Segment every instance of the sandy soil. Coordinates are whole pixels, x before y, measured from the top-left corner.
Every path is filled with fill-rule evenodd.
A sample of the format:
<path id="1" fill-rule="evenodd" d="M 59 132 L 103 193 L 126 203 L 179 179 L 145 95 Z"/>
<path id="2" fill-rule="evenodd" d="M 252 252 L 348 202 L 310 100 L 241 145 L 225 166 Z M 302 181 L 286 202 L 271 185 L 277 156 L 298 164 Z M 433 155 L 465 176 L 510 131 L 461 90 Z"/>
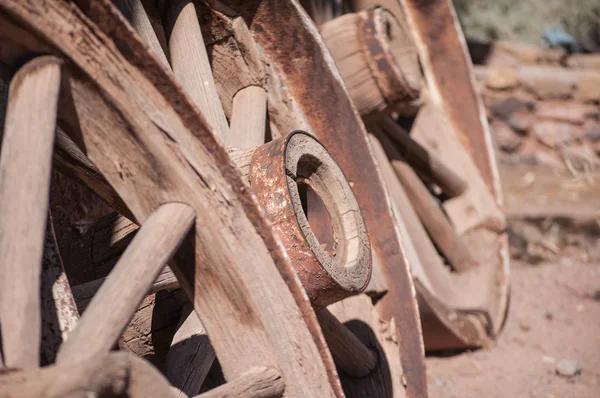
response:
<path id="1" fill-rule="evenodd" d="M 581 261 L 582 256 L 572 255 L 573 251 L 562 250 L 551 259 L 534 264 L 512 260 L 511 291 L 511 308 L 505 329 L 494 347 L 473 351 L 449 354 L 445 356 L 429 356 L 427 360 L 429 392 L 432 398 L 507 397 L 536 397 L 551 398 L 574 397 L 600 397 L 600 261 L 596 258 L 585 257 L 590 261 Z M 556 374 L 556 364 L 562 359 L 577 360 L 583 371 L 578 375 L 568 378 Z M 596 249 L 600 242 L 596 240 Z"/>

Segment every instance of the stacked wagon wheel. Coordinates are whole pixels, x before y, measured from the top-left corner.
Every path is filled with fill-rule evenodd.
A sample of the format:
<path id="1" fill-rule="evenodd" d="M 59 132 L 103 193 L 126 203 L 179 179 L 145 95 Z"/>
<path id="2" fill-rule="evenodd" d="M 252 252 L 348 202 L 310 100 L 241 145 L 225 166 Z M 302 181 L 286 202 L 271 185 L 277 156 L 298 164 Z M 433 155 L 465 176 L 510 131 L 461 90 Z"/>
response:
<path id="1" fill-rule="evenodd" d="M 446 0 L 424 2 L 387 0 L 383 1 L 358 0 L 345 2 L 340 6 L 335 2 L 305 2 L 315 21 L 320 21 L 320 31 L 348 88 L 348 92 L 367 126 L 374 156 L 378 162 L 390 193 L 407 261 L 414 277 L 423 329 L 425 348 L 429 350 L 458 349 L 486 346 L 493 342 L 503 326 L 508 306 L 508 284 L 509 276 L 505 219 L 501 208 L 499 182 L 485 113 L 475 89 L 472 68 L 451 3 Z"/>
<path id="2" fill-rule="evenodd" d="M 295 1 L 200 2 L 119 0 L 19 2 L 0 0 L 0 55 L 2 79 L 10 81 L 0 159 L 0 321 L 2 337 L 0 392 L 3 396 L 127 395 L 134 396 L 246 396 L 251 397 L 426 396 L 422 340 L 413 286 L 405 258 L 402 224 L 391 203 L 372 153 L 367 132 L 314 25 Z M 67 252 L 58 254 L 48 210 L 51 165 L 90 188 L 117 212 L 101 219 Z M 80 275 L 73 287 L 66 278 L 71 272 Z M 136 356 L 148 357 L 160 371 Z"/>

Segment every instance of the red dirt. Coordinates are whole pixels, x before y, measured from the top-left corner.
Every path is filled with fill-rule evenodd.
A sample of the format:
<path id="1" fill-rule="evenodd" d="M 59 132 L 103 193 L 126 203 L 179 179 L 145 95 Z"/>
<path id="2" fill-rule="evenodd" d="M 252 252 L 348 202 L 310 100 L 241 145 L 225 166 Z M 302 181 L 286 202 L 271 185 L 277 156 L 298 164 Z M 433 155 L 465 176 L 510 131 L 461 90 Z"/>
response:
<path id="1" fill-rule="evenodd" d="M 600 262 L 596 256 L 580 255 L 597 250 L 600 240 L 593 236 L 586 235 L 586 242 L 596 242 L 588 247 L 579 247 L 574 251 L 572 246 L 567 250 L 561 246 L 558 253 L 544 259 L 538 265 L 511 260 L 511 308 L 505 328 L 495 346 L 475 351 L 464 352 L 446 356 L 427 356 L 427 372 L 430 397 L 434 398 L 505 397 L 541 397 L 545 398 L 580 397 L 600 397 Z M 576 360 L 582 368 L 582 373 L 569 379 L 555 374 L 556 363 L 562 359 Z M 599 204 L 597 195 L 595 201 L 590 197 L 588 201 L 577 201 L 565 207 L 563 202 L 560 216 L 585 206 L 594 208 Z M 513 188 L 505 183 L 505 195 L 510 203 L 515 197 Z M 535 203 L 534 198 L 521 197 L 522 203 Z M 535 187 L 527 187 L 531 195 L 539 196 Z M 541 177 L 536 183 L 549 180 Z M 527 214 L 513 216 L 521 218 Z M 582 230 L 580 234 L 589 234 Z"/>

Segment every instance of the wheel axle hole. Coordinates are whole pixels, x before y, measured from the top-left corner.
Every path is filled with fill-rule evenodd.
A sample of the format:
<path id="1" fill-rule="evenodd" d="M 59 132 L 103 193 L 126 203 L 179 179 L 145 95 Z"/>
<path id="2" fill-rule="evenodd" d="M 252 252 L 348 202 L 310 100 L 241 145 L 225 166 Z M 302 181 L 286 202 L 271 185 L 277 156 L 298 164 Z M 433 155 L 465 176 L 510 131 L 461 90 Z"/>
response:
<path id="1" fill-rule="evenodd" d="M 337 246 L 335 233 L 331 217 L 324 202 L 314 189 L 306 181 L 300 180 L 297 184 L 300 199 L 303 211 L 307 219 L 311 229 L 321 246 L 327 254 L 333 257 L 336 255 Z"/>

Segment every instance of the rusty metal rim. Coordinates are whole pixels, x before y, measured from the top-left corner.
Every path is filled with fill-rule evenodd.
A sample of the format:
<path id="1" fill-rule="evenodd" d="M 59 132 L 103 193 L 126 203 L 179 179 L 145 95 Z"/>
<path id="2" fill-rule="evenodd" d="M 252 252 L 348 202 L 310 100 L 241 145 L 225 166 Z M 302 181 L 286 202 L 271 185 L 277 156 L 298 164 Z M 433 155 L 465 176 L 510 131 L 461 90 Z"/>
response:
<path id="1" fill-rule="evenodd" d="M 359 292 L 365 289 L 370 279 L 371 271 L 371 265 L 370 244 L 368 240 L 362 240 L 360 232 L 366 237 L 366 228 L 361 215 L 354 210 L 359 208 L 350 186 L 343 172 L 335 160 L 318 140 L 308 133 L 301 131 L 295 131 L 287 137 L 285 170 L 286 174 L 288 193 L 302 233 L 311 246 L 317 250 L 313 253 L 320 264 L 341 287 L 353 292 Z M 332 257 L 322 248 L 309 224 L 300 202 L 297 181 L 298 177 L 309 184 L 321 198 L 330 214 L 336 214 L 331 220 L 338 239 L 340 256 Z M 300 156 L 292 156 L 289 150 L 300 135 L 304 135 L 310 137 L 316 145 Z M 317 169 L 308 175 L 300 175 L 299 169 L 303 163 L 315 161 L 319 162 Z M 354 231 L 352 239 L 341 238 Z M 340 271 L 351 278 L 339 278 Z M 349 208 L 344 201 L 349 201 L 353 207 Z M 310 160 L 306 155 L 311 156 Z"/>

